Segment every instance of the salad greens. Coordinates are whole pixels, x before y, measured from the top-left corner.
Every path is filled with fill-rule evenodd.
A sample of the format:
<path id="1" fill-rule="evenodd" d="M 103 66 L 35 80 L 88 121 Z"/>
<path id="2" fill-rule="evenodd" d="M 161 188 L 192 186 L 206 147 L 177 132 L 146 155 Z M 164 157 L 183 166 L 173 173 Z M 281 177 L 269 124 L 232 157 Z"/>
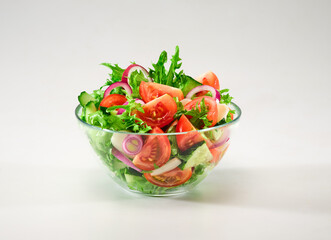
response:
<path id="1" fill-rule="evenodd" d="M 207 115 L 209 111 L 205 103 L 205 101 L 203 98 L 202 100 L 199 107 L 198 102 L 197 102 L 195 106 L 190 110 L 185 110 L 183 104 L 176 99 L 175 99 L 177 106 L 177 112 L 174 116 L 174 119 L 179 119 L 183 114 L 187 116 L 191 116 L 190 122 L 198 129 L 203 128 L 207 128 L 211 126 L 211 122 L 207 117 Z"/>
<path id="2" fill-rule="evenodd" d="M 180 71 L 176 71 L 181 68 L 182 63 L 180 63 L 181 59 L 179 56 L 179 48 L 180 47 L 176 46 L 175 53 L 172 57 L 171 59 L 171 63 L 168 71 L 166 70 L 165 65 L 167 61 L 167 52 L 163 51 L 160 55 L 157 63 L 152 65 L 154 69 L 150 69 L 149 73 L 152 78 L 153 78 L 155 83 L 157 83 L 179 88 L 185 83 L 182 82 L 186 80 L 185 75 L 182 70 Z"/>
<path id="3" fill-rule="evenodd" d="M 145 112 L 142 108 L 140 103 L 136 103 L 134 99 L 130 96 L 127 96 L 128 104 L 126 105 L 117 106 L 106 108 L 101 107 L 101 109 L 87 116 L 84 116 L 86 120 L 89 124 L 103 128 L 106 128 L 111 130 L 118 131 L 128 130 L 134 132 L 145 133 L 153 129 L 133 113 L 134 109 L 141 112 Z M 114 110 L 120 108 L 127 110 L 122 114 L 118 116 Z"/>

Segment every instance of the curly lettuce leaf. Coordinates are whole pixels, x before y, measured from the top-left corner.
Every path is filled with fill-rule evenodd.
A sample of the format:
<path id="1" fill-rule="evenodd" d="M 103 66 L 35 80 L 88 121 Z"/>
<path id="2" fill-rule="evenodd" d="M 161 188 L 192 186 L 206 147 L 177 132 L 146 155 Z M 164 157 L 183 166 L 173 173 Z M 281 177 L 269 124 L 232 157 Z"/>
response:
<path id="1" fill-rule="evenodd" d="M 141 82 L 143 81 L 148 82 L 144 75 L 141 71 L 140 71 L 137 70 L 132 73 L 131 74 L 128 82 L 132 89 L 132 95 L 130 95 L 134 98 L 141 98 L 140 94 L 139 93 L 139 87 Z"/>

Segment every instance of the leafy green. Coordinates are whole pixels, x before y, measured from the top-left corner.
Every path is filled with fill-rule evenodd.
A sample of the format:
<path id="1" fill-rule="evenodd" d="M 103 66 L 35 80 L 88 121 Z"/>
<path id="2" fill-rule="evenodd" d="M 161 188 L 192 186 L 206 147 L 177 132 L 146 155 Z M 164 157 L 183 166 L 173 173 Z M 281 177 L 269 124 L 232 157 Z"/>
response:
<path id="1" fill-rule="evenodd" d="M 144 193 L 149 194 L 161 194 L 166 192 L 170 188 L 160 187 L 155 185 L 146 180 L 146 178 L 145 177 L 141 177 L 130 174 L 125 174 L 125 177 L 127 184 L 128 187 L 133 190 L 137 190 Z"/>
<path id="2" fill-rule="evenodd" d="M 180 47 L 176 46 L 175 53 L 172 57 L 171 59 L 171 63 L 168 72 L 165 67 L 166 66 L 164 66 L 167 61 L 167 52 L 163 51 L 159 57 L 158 61 L 156 64 L 152 64 L 152 65 L 154 69 L 150 69 L 149 74 L 154 80 L 155 83 L 165 84 L 166 85 L 179 88 L 178 87 L 181 85 L 185 75 L 182 71 L 176 72 L 176 70 L 180 69 L 182 63 L 180 63 L 181 59 L 179 56 L 179 48 Z"/>
<path id="3" fill-rule="evenodd" d="M 98 126 L 102 128 L 105 128 L 116 131 L 121 131 L 126 130 L 134 132 L 145 133 L 151 130 L 151 127 L 146 124 L 145 122 L 138 118 L 134 112 L 134 111 L 138 111 L 143 112 L 143 108 L 142 108 L 140 103 L 136 103 L 132 97 L 128 95 L 127 97 L 128 103 L 127 105 L 115 106 L 106 109 L 106 111 L 100 110 L 94 113 L 87 116 L 87 122 L 95 126 Z M 127 110 L 120 115 L 114 114 L 114 109 L 122 108 Z"/>
<path id="4" fill-rule="evenodd" d="M 171 60 L 171 64 L 168 71 L 166 79 L 166 85 L 170 86 L 174 86 L 178 87 L 178 85 L 176 81 L 183 73 L 183 71 L 180 71 L 176 76 L 176 70 L 180 68 L 182 64 L 183 63 L 178 63 L 182 60 L 181 59 L 179 56 L 179 48 L 180 47 L 176 46 L 175 53 L 172 57 Z"/>
<path id="5" fill-rule="evenodd" d="M 139 93 L 139 88 L 141 81 L 149 82 L 148 81 L 144 75 L 141 71 L 140 71 L 137 70 L 132 73 L 131 74 L 128 82 L 132 89 L 132 95 L 130 95 L 134 98 L 141 98 L 141 97 Z"/>
<path id="6" fill-rule="evenodd" d="M 233 98 L 233 97 L 230 96 L 228 92 L 229 92 L 229 89 L 221 89 L 223 90 L 219 90 L 220 96 L 221 94 L 220 103 L 223 104 L 230 104 Z"/>
<path id="7" fill-rule="evenodd" d="M 112 72 L 109 75 L 110 78 L 108 79 L 107 80 L 105 84 L 99 89 L 101 89 L 106 86 L 109 86 L 114 83 L 117 82 L 121 81 L 122 77 L 123 74 L 125 70 L 118 66 L 118 64 L 113 65 L 109 63 L 101 63 L 101 65 L 105 66 L 111 69 Z M 125 95 L 125 92 L 122 87 L 118 87 L 109 92 L 112 94 L 121 94 Z"/>
<path id="8" fill-rule="evenodd" d="M 205 101 L 203 97 L 202 100 L 200 103 L 200 105 L 197 101 L 195 108 L 193 108 L 185 113 L 185 115 L 192 116 L 192 117 L 190 120 L 193 125 L 199 129 L 204 125 L 204 128 L 211 126 L 212 122 L 207 117 L 209 110 L 205 104 Z"/>
<path id="9" fill-rule="evenodd" d="M 191 116 L 190 121 L 193 125 L 194 126 L 199 129 L 203 127 L 206 128 L 210 126 L 211 126 L 212 122 L 207 117 L 209 110 L 205 103 L 205 99 L 203 97 L 201 101 L 202 102 L 197 102 L 195 107 L 194 107 L 190 110 L 185 110 L 182 103 L 178 101 L 178 98 L 175 98 L 175 99 L 177 106 L 177 111 L 174 117 L 176 119 L 180 118 L 182 114 L 189 116 Z"/>
<path id="10" fill-rule="evenodd" d="M 231 117 L 231 114 L 235 114 L 235 110 L 230 110 L 226 118 L 226 122 L 231 122 L 232 121 Z"/>
<path id="11" fill-rule="evenodd" d="M 205 164 L 199 164 L 199 165 L 195 167 L 191 177 L 188 181 L 183 184 L 183 186 L 187 185 L 191 185 L 191 183 L 194 187 L 196 185 L 203 180 L 206 176 L 206 171 L 205 171 L 208 166 Z"/>
<path id="12" fill-rule="evenodd" d="M 100 89 L 96 90 L 94 90 L 92 94 L 91 92 L 91 96 L 95 99 L 94 103 L 96 106 L 98 108 L 102 100 L 104 95 L 104 91 Z"/>
<path id="13" fill-rule="evenodd" d="M 110 78 L 109 80 L 112 82 L 116 82 L 121 81 L 123 73 L 124 73 L 125 69 L 122 69 L 122 68 L 118 66 L 118 64 L 113 65 L 109 63 L 101 63 L 101 65 L 105 66 L 111 69 L 112 71 L 113 72 L 109 74 Z"/>
<path id="14" fill-rule="evenodd" d="M 156 83 L 165 84 L 166 82 L 166 70 L 164 65 L 167 61 L 167 53 L 166 51 L 162 51 L 162 52 L 160 55 L 157 63 L 152 65 L 154 69 L 150 69 L 149 74 L 152 79 L 154 79 L 155 84 Z"/>
<path id="15" fill-rule="evenodd" d="M 188 111 L 186 110 L 185 110 L 183 105 L 182 102 L 179 101 L 178 97 L 175 97 L 174 99 L 176 103 L 177 107 L 177 111 L 174 116 L 174 119 L 179 119 L 181 116 L 182 115 L 186 113 Z"/>

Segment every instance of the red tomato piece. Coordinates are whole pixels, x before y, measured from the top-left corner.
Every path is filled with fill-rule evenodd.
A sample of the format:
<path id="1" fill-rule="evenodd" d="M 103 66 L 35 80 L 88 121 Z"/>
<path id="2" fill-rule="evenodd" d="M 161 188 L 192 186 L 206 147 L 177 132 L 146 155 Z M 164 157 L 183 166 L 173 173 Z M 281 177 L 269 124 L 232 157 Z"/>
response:
<path id="1" fill-rule="evenodd" d="M 213 155 L 213 159 L 209 162 L 213 163 L 218 164 L 219 160 L 220 160 L 220 156 L 222 152 L 219 148 L 212 148 L 214 149 L 209 149 L 212 155 Z"/>
<path id="2" fill-rule="evenodd" d="M 172 187 L 180 185 L 184 183 L 190 179 L 192 175 L 192 171 L 190 167 L 189 169 L 182 170 L 178 167 L 168 172 L 158 175 L 153 176 L 152 177 L 150 173 L 144 173 L 145 178 L 150 182 L 155 185 L 162 187 Z"/>
<path id="3" fill-rule="evenodd" d="M 218 91 L 220 88 L 220 86 L 219 81 L 217 77 L 213 72 L 209 71 L 199 76 L 196 80 L 204 85 L 208 85 L 213 87 L 217 89 Z"/>
<path id="4" fill-rule="evenodd" d="M 133 158 L 133 164 L 139 168 L 147 171 L 154 170 L 156 165 L 160 167 L 166 163 L 169 159 L 171 154 L 171 150 L 170 143 L 166 135 L 148 135 L 145 141 L 142 149 L 140 153 Z M 160 128 L 156 127 L 149 133 L 164 133 Z"/>
<path id="5" fill-rule="evenodd" d="M 213 156 L 213 159 L 209 162 L 214 163 L 217 165 L 218 163 L 223 157 L 227 150 L 229 146 L 229 144 L 227 144 L 225 145 L 227 146 L 223 145 L 220 147 L 212 149 L 209 149 Z"/>
<path id="6" fill-rule="evenodd" d="M 185 115 L 182 115 L 178 122 L 176 129 L 176 132 L 189 132 L 185 134 L 176 135 L 177 142 L 178 148 L 182 151 L 184 151 L 188 149 L 198 143 L 202 141 L 204 141 L 204 139 L 198 131 L 194 131 L 196 130 L 194 127 Z"/>
<path id="7" fill-rule="evenodd" d="M 101 107 L 110 107 L 118 105 L 123 105 L 127 100 L 125 96 L 118 94 L 110 94 L 103 99 L 100 104 Z"/>
<path id="8" fill-rule="evenodd" d="M 221 154 L 220 159 L 221 160 L 228 149 L 230 144 L 229 144 L 222 150 Z"/>
<path id="9" fill-rule="evenodd" d="M 208 120 L 212 121 L 212 123 L 210 127 L 214 126 L 217 122 L 218 113 L 218 109 L 216 101 L 211 97 L 207 96 L 203 96 L 192 100 L 192 101 L 188 103 L 183 107 L 187 110 L 192 110 L 190 109 L 195 108 L 197 103 L 198 103 L 199 108 L 202 100 L 204 97 L 205 104 L 208 110 L 208 112 L 207 116 Z"/>
<path id="10" fill-rule="evenodd" d="M 234 118 L 234 114 L 230 112 L 231 120 L 235 119 Z M 231 110 L 231 109 L 230 108 L 230 110 Z"/>
<path id="11" fill-rule="evenodd" d="M 143 120 L 148 125 L 152 127 L 158 127 L 162 128 L 170 123 L 174 120 L 174 115 L 177 111 L 177 106 L 175 101 L 172 97 L 167 94 L 153 100 L 142 106 L 144 113 L 137 111 L 133 112 L 137 115 L 137 117 Z"/>
<path id="12" fill-rule="evenodd" d="M 184 97 L 183 93 L 180 89 L 165 85 L 151 82 L 146 82 L 142 81 L 139 87 L 139 92 L 144 102 L 146 103 L 153 100 L 166 94 L 170 95 L 172 97 L 178 97 L 179 102 L 180 101 L 185 98 Z"/>

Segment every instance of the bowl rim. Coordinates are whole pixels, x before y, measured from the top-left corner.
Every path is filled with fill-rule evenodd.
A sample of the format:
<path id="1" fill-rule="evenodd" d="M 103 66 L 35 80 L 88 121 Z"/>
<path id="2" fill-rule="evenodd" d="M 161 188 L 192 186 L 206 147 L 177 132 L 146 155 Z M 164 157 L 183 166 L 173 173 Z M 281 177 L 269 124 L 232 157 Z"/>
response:
<path id="1" fill-rule="evenodd" d="M 84 121 L 79 117 L 82 107 L 79 103 L 78 105 L 75 109 L 75 115 L 79 122 L 84 125 L 90 128 L 101 131 L 111 133 L 131 134 L 136 135 L 164 135 L 168 136 L 175 135 L 180 135 L 189 133 L 189 132 L 163 133 L 139 133 L 123 131 L 115 131 L 108 129 L 103 129 L 103 128 L 92 125 Z M 206 132 L 217 129 L 227 126 L 233 125 L 238 122 L 241 116 L 242 112 L 239 106 L 233 102 L 230 102 L 230 107 L 236 111 L 234 118 L 231 122 L 226 123 L 216 126 L 209 128 L 191 131 L 190 132 L 195 132 L 193 131 L 202 132 Z"/>

